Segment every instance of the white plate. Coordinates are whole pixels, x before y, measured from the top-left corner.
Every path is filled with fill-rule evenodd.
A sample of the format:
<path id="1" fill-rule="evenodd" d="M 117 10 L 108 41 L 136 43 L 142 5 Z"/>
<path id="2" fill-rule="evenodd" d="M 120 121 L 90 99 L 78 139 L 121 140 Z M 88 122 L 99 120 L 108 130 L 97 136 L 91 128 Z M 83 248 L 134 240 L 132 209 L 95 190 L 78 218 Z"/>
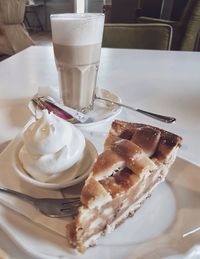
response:
<path id="1" fill-rule="evenodd" d="M 16 140 L 17 144 L 16 144 L 14 149 L 13 150 L 13 154 L 12 158 L 13 166 L 16 172 L 23 181 L 28 182 L 28 183 L 38 187 L 55 190 L 64 188 L 75 185 L 83 181 L 88 175 L 95 161 L 97 156 L 97 152 L 96 149 L 92 143 L 88 140 L 86 140 L 86 146 L 84 151 L 83 158 L 73 166 L 67 170 L 66 171 L 65 173 L 60 176 L 53 179 L 52 182 L 41 182 L 32 178 L 31 176 L 26 173 L 21 164 L 18 157 L 19 151 L 22 146 L 22 140 L 20 136 Z M 70 174 L 74 174 L 74 172 L 77 176 L 75 178 L 69 181 L 68 176 Z"/>
<path id="2" fill-rule="evenodd" d="M 200 242 L 200 230 L 182 237 L 186 234 L 200 226 L 200 192 L 199 188 L 200 184 L 200 170 L 198 166 L 179 158 L 178 157 L 167 178 L 167 182 L 160 184 L 154 191 L 151 198 L 147 200 L 134 217 L 129 219 L 111 234 L 100 239 L 97 246 L 89 249 L 83 256 L 68 247 L 65 239 L 49 231 L 34 224 L 12 211 L 1 206 L 0 209 L 0 226 L 12 239 L 16 244 L 37 258 L 53 258 L 84 259 L 88 258 L 103 259 L 141 258 L 155 259 L 184 253 Z M 197 259 L 197 257 L 189 257 Z"/>

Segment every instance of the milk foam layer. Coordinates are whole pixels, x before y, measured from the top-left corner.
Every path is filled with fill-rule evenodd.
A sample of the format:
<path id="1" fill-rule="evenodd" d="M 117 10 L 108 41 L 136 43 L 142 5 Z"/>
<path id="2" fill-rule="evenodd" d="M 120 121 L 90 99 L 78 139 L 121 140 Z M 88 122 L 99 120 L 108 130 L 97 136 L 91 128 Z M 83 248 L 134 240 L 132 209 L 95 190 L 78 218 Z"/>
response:
<path id="1" fill-rule="evenodd" d="M 51 113 L 50 115 L 47 110 L 44 110 L 42 117 L 38 120 L 32 123 L 24 132 L 23 137 L 24 144 L 20 150 L 19 154 L 19 158 L 25 170 L 34 178 L 39 181 L 46 182 L 62 173 L 72 166 L 81 159 L 85 146 L 85 140 L 83 135 L 71 124 L 56 116 Z"/>
<path id="2" fill-rule="evenodd" d="M 53 42 L 57 44 L 68 46 L 76 46 L 91 45 L 101 43 L 102 41 L 104 19 L 104 15 L 99 13 L 99 14 L 92 14 L 87 13 L 83 14 L 61 14 L 51 15 L 51 22 Z"/>

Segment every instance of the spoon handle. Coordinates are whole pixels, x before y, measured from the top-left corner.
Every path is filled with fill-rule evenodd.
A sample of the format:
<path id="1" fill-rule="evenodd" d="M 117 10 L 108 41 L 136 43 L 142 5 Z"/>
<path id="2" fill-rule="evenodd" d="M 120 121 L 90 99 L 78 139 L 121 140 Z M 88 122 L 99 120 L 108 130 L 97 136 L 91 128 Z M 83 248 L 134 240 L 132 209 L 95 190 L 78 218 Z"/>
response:
<path id="1" fill-rule="evenodd" d="M 130 106 L 117 102 L 104 98 L 96 96 L 96 99 L 98 99 L 112 103 L 122 107 L 124 107 L 130 110 L 138 112 L 142 114 L 153 118 L 166 123 L 172 123 L 176 121 L 176 118 L 167 116 L 165 116 L 158 114 L 150 112 L 145 111 L 140 109 L 134 108 Z"/>
<path id="2" fill-rule="evenodd" d="M 145 115 L 153 118 L 166 123 L 174 123 L 176 120 L 176 118 L 162 115 L 149 112 L 139 109 L 136 109 L 136 111 Z"/>

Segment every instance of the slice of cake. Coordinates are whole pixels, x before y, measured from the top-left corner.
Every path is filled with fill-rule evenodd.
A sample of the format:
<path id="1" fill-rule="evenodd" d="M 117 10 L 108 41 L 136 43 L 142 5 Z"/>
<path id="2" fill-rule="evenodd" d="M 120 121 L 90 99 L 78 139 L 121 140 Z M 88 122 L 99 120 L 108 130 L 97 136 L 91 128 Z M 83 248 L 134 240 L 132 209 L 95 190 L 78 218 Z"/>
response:
<path id="1" fill-rule="evenodd" d="M 174 161 L 178 150 L 182 141 L 181 137 L 174 134 L 152 126 L 141 124 L 118 121 L 114 121 L 104 144 L 104 152 L 99 155 L 91 173 L 86 181 L 81 193 L 81 198 L 82 206 L 79 208 L 78 213 L 73 222 L 69 227 L 69 241 L 71 245 L 77 248 L 80 252 L 84 252 L 89 246 L 95 245 L 97 238 L 112 231 L 128 217 L 133 215 L 140 207 L 144 200 L 149 197 L 152 191 L 160 182 L 164 181 L 170 167 Z"/>

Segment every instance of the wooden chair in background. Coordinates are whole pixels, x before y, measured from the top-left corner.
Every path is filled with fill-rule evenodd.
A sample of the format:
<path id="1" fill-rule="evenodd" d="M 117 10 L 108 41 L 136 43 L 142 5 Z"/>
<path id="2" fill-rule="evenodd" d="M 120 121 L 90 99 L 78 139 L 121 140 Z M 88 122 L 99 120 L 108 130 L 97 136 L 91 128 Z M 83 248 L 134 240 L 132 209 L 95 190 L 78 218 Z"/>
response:
<path id="1" fill-rule="evenodd" d="M 45 13 L 45 5 L 44 1 L 41 1 L 37 2 L 33 0 L 26 2 L 26 7 L 25 12 L 24 21 L 28 30 L 39 31 L 44 31 L 44 28 L 39 16 L 39 12 L 42 8 Z"/>

